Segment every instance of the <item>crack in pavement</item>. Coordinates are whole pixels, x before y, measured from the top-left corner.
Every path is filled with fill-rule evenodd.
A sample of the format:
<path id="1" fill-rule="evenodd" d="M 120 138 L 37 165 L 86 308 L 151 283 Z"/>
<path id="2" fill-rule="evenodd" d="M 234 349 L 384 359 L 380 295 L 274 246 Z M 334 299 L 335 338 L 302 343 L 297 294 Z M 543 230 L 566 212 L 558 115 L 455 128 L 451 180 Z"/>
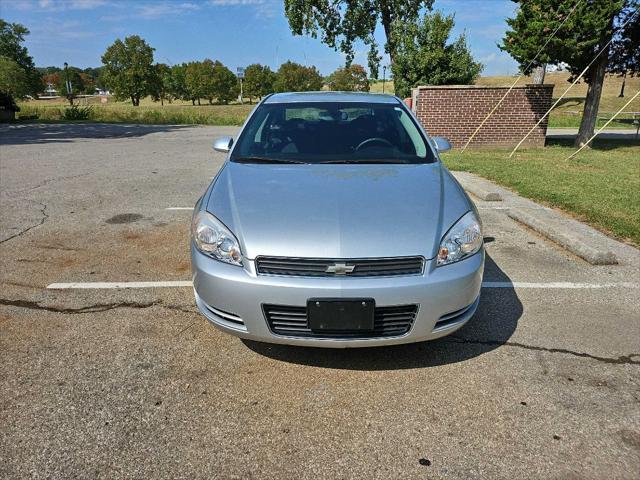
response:
<path id="1" fill-rule="evenodd" d="M 640 365 L 640 353 L 626 355 L 622 355 L 616 358 L 596 356 L 585 352 L 578 352 L 561 348 L 551 348 L 525 344 L 517 342 L 486 340 L 476 340 L 455 336 L 451 336 L 443 339 L 443 340 L 459 344 L 473 344 L 491 346 L 500 346 L 504 345 L 529 350 L 546 352 L 551 353 L 560 353 L 598 361 L 609 364 L 627 365 Z"/>
<path id="2" fill-rule="evenodd" d="M 17 237 L 21 236 L 31 230 L 40 226 L 44 224 L 49 217 L 49 216 L 46 212 L 47 204 L 39 202 L 34 202 L 42 206 L 40 210 L 42 217 L 40 221 L 24 229 L 19 232 L 4 239 L 0 240 L 0 244 L 2 244 Z"/>
<path id="3" fill-rule="evenodd" d="M 64 180 L 77 178 L 82 177 L 89 175 L 89 173 L 84 173 L 82 174 L 77 174 L 73 175 L 56 177 L 47 179 L 31 187 L 27 187 L 20 189 L 11 191 L 7 191 L 3 192 L 6 196 L 15 198 L 16 195 L 22 195 L 26 193 L 40 188 L 51 183 Z"/>
<path id="4" fill-rule="evenodd" d="M 16 299 L 0 299 L 0 305 L 14 306 L 32 310 L 41 310 L 55 313 L 72 314 L 98 313 L 121 308 L 146 309 L 156 306 L 185 313 L 197 313 L 197 311 L 188 309 L 178 305 L 166 304 L 161 301 L 143 302 L 118 302 L 102 304 L 97 304 L 75 308 L 66 308 L 43 305 L 39 302 Z M 593 355 L 585 352 L 579 352 L 561 348 L 551 348 L 525 344 L 517 342 L 489 340 L 477 340 L 454 336 L 450 336 L 442 339 L 447 342 L 462 344 L 493 346 L 507 346 L 529 350 L 551 353 L 560 353 L 593 360 L 609 364 L 626 365 L 640 365 L 640 353 L 620 356 L 616 358 Z M 179 336 L 195 324 L 191 323 L 175 335 Z"/>
<path id="5" fill-rule="evenodd" d="M 179 305 L 167 304 L 160 301 L 146 302 L 118 302 L 102 304 L 97 304 L 76 308 L 65 308 L 52 306 L 42 305 L 38 302 L 26 300 L 14 299 L 0 299 L 0 305 L 14 306 L 27 309 L 34 310 L 48 311 L 54 313 L 75 314 L 96 313 L 103 312 L 120 308 L 125 308 L 144 309 L 156 306 L 172 310 L 180 311 L 184 313 L 198 313 L 194 310 L 190 310 Z"/>

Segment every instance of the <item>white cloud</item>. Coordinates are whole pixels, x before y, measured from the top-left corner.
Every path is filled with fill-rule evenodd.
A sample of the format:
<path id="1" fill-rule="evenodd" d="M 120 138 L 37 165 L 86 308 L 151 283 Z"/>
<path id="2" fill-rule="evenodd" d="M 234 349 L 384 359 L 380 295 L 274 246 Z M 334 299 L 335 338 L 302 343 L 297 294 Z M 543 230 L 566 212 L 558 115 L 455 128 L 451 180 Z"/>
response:
<path id="1" fill-rule="evenodd" d="M 483 55 L 476 58 L 484 65 L 484 69 L 482 75 L 486 76 L 495 75 L 508 75 L 517 73 L 518 69 L 517 63 L 507 54 L 503 52 L 494 52 Z"/>
<path id="2" fill-rule="evenodd" d="M 165 2 L 156 3 L 152 2 L 143 4 L 138 6 L 137 12 L 141 17 L 149 19 L 150 18 L 155 18 L 172 15 L 182 15 L 186 13 L 190 13 L 200 9 L 200 5 L 190 2 L 182 2 L 178 3 L 165 1 Z"/>
<path id="3" fill-rule="evenodd" d="M 108 2 L 104 0 L 72 0 L 68 2 L 68 9 L 85 10 L 93 9 L 107 5 Z"/>
<path id="4" fill-rule="evenodd" d="M 254 12 L 257 17 L 265 17 L 269 18 L 275 16 L 278 8 L 281 8 L 282 4 L 282 0 L 209 0 L 205 3 L 212 7 L 254 7 Z"/>
<path id="5" fill-rule="evenodd" d="M 54 11 L 77 10 L 89 10 L 94 9 L 108 5 L 110 2 L 106 0 L 14 0 L 11 5 L 19 10 L 26 11 Z"/>
<path id="6" fill-rule="evenodd" d="M 265 0 L 208 0 L 207 3 L 212 6 L 231 6 L 252 5 L 261 5 L 265 3 Z"/>
<path id="7" fill-rule="evenodd" d="M 50 45 L 51 39 L 72 40 L 77 40 L 89 38 L 99 35 L 97 31 L 83 29 L 83 25 L 77 21 L 59 21 L 50 19 L 43 23 L 37 23 L 33 25 L 31 29 L 33 37 L 30 42 L 43 45 Z"/>

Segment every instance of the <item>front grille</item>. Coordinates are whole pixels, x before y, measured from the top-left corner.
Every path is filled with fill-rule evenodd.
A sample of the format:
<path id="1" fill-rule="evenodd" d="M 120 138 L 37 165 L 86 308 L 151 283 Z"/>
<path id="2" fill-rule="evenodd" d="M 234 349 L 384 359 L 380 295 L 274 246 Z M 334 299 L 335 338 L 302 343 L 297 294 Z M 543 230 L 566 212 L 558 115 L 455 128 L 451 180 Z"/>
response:
<path id="1" fill-rule="evenodd" d="M 295 276 L 328 277 L 340 276 L 357 277 L 392 276 L 422 274 L 425 259 L 420 256 L 388 258 L 364 259 L 319 259 L 260 256 L 256 258 L 257 274 Z"/>
<path id="2" fill-rule="evenodd" d="M 374 330 L 370 332 L 354 331 L 324 332 L 314 332 L 308 328 L 306 307 L 275 305 L 263 305 L 264 315 L 273 334 L 300 337 L 327 338 L 375 338 L 405 335 L 410 329 L 414 321 L 418 309 L 417 305 L 375 307 Z"/>

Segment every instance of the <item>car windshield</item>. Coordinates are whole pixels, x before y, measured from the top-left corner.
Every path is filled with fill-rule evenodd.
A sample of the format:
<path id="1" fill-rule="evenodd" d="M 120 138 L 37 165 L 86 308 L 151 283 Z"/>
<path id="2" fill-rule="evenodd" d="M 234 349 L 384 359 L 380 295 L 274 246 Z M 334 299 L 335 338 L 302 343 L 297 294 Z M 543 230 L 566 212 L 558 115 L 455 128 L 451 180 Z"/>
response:
<path id="1" fill-rule="evenodd" d="M 261 104 L 252 116 L 239 138 L 231 156 L 231 161 L 239 162 L 334 163 L 431 163 L 435 161 L 433 154 L 413 119 L 403 106 L 397 104 L 337 102 L 319 102 L 299 103 L 287 103 Z"/>

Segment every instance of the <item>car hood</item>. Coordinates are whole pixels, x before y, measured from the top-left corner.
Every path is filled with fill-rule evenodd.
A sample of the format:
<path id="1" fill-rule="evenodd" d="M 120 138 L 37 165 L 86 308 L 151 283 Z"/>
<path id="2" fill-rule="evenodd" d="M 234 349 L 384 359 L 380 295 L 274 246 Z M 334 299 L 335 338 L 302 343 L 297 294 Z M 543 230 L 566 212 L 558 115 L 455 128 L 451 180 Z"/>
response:
<path id="1" fill-rule="evenodd" d="M 457 183 L 440 163 L 414 165 L 400 164 L 371 165 L 335 164 L 246 164 L 227 162 L 216 178 L 205 208 L 224 223 L 237 237 L 245 257 L 251 259 L 261 255 L 293 257 L 339 258 L 388 257 L 420 255 L 430 259 L 435 256 L 442 236 L 452 224 L 471 208 L 470 201 Z"/>

